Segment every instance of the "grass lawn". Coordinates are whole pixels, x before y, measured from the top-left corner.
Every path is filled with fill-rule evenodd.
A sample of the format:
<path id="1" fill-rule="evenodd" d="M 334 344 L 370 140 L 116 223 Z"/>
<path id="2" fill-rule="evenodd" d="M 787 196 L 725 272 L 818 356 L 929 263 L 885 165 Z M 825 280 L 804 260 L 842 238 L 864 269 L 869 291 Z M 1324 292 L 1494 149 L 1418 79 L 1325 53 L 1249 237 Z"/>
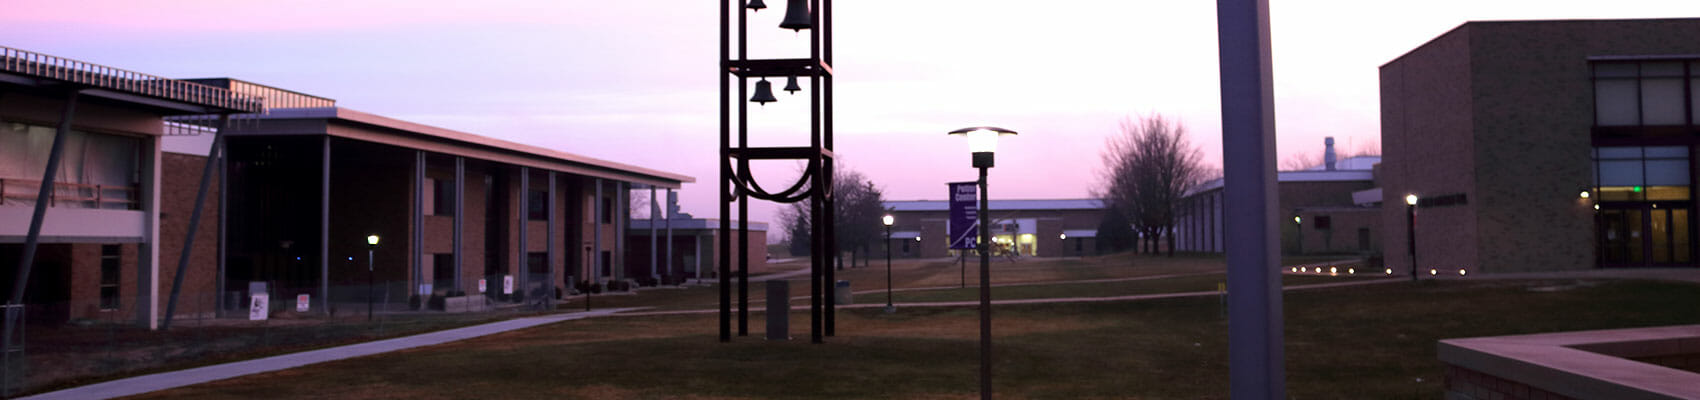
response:
<path id="1" fill-rule="evenodd" d="M 1131 281 L 1042 284 L 1016 286 L 994 287 L 991 292 L 993 300 L 1077 297 L 1107 297 L 1149 294 L 1217 291 L 1219 284 L 1225 284 L 1227 275 L 1220 273 Z M 948 289 L 917 291 L 899 291 L 892 294 L 893 302 L 946 302 L 978 300 L 979 293 L 977 285 L 971 285 L 965 289 L 952 288 Z M 1304 275 L 1283 274 L 1283 284 L 1290 286 L 1379 278 L 1384 276 L 1370 275 L 1359 277 Z M 885 303 L 886 293 L 859 293 L 854 299 L 856 303 Z"/>
<path id="2" fill-rule="evenodd" d="M 335 362 L 149 394 L 146 398 L 634 398 L 968 398 L 977 396 L 977 312 L 971 308 L 916 308 L 889 315 L 875 309 L 840 311 L 837 336 L 820 346 L 806 343 L 806 313 L 792 314 L 792 332 L 799 340 L 769 343 L 753 337 L 716 344 L 713 314 L 611 318 L 572 321 L 434 347 Z M 1435 355 L 1435 341 L 1444 338 L 1699 323 L 1700 285 L 1643 281 L 1595 281 L 1584 286 L 1568 281 L 1455 280 L 1393 283 L 1292 292 L 1284 298 L 1288 394 L 1294 398 L 1437 398 L 1441 391 L 1441 367 Z M 996 390 L 1000 398 L 1225 398 L 1227 394 L 1227 323 L 1215 298 L 1183 298 L 1132 302 L 998 306 L 995 311 Z M 1571 289 L 1545 292 L 1529 289 L 1561 284 Z"/>

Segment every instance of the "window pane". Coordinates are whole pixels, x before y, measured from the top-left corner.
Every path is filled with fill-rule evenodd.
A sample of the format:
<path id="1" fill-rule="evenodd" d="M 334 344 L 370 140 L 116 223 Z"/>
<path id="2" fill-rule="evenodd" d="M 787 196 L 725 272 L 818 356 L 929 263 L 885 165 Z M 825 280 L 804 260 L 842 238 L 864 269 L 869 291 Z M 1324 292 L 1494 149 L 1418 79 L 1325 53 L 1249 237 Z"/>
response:
<path id="1" fill-rule="evenodd" d="M 1634 191 L 1632 187 L 1626 186 L 1608 186 L 1601 187 L 1597 190 L 1599 201 L 1607 202 L 1614 201 L 1640 201 L 1640 193 Z"/>
<path id="2" fill-rule="evenodd" d="M 1684 112 L 1684 90 L 1680 79 L 1643 79 L 1641 83 L 1641 91 L 1642 125 L 1682 125 L 1686 123 Z"/>
<path id="3" fill-rule="evenodd" d="M 1594 77 L 1635 77 L 1637 73 L 1637 64 L 1633 62 L 1605 62 L 1601 63 L 1594 63 Z"/>
<path id="4" fill-rule="evenodd" d="M 1642 163 L 1638 161 L 1599 161 L 1600 186 L 1643 186 Z"/>
<path id="5" fill-rule="evenodd" d="M 1643 147 L 1601 147 L 1596 149 L 1597 159 L 1639 159 L 1643 157 Z"/>
<path id="6" fill-rule="evenodd" d="M 1686 160 L 1648 160 L 1646 164 L 1646 185 L 1655 186 L 1687 186 L 1689 183 L 1688 164 Z"/>
<path id="7" fill-rule="evenodd" d="M 1690 197 L 1690 191 L 1688 186 L 1653 186 L 1645 188 L 1646 200 L 1651 201 L 1661 201 L 1688 200 Z"/>
<path id="8" fill-rule="evenodd" d="M 1682 158 L 1686 159 L 1688 155 L 1688 148 L 1685 146 L 1660 146 L 1656 147 L 1645 147 L 1645 157 L 1650 159 L 1657 158 Z"/>
<path id="9" fill-rule="evenodd" d="M 1690 80 L 1690 107 L 1691 119 L 1695 124 L 1700 124 L 1700 79 Z M 1700 76 L 1700 70 L 1695 73 Z M 1700 66 L 1700 63 L 1695 64 Z"/>
<path id="10" fill-rule="evenodd" d="M 1649 234 L 1652 247 L 1652 258 L 1654 263 L 1667 263 L 1671 262 L 1671 244 L 1669 228 L 1669 214 L 1668 210 L 1662 209 L 1653 209 L 1650 213 L 1650 230 Z"/>
<path id="11" fill-rule="evenodd" d="M 1689 211 L 1686 209 L 1672 209 L 1673 217 L 1672 224 L 1673 242 L 1672 244 L 1675 248 L 1673 262 L 1680 263 L 1688 263 L 1691 259 L 1691 246 L 1689 240 L 1690 235 L 1689 230 Z"/>
<path id="12" fill-rule="evenodd" d="M 1680 61 L 1665 61 L 1661 62 L 1646 62 L 1641 64 L 1641 75 L 1643 78 L 1650 77 L 1678 77 L 1682 76 L 1683 63 Z"/>
<path id="13" fill-rule="evenodd" d="M 1596 124 L 1600 126 L 1629 126 L 1638 124 L 1637 93 L 1637 82 L 1633 80 L 1598 80 L 1595 85 L 1596 119 Z"/>

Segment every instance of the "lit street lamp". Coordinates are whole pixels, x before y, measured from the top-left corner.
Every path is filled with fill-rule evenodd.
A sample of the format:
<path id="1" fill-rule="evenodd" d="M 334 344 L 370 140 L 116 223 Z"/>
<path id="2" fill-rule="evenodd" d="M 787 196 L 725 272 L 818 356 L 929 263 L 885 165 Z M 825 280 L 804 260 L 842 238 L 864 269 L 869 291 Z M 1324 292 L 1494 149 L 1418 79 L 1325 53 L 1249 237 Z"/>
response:
<path id="1" fill-rule="evenodd" d="M 1411 268 L 1411 277 L 1414 282 L 1418 279 L 1418 267 L 1416 255 L 1416 246 L 1414 228 L 1414 211 L 1419 199 L 1417 195 L 1413 194 L 1409 194 L 1404 198 L 1407 205 L 1408 251 L 1412 263 Z"/>
<path id="2" fill-rule="evenodd" d="M 973 127 L 950 131 L 950 135 L 963 135 L 967 137 L 972 155 L 972 166 L 978 169 L 979 175 L 978 181 L 980 201 L 978 212 L 981 245 L 991 246 L 987 173 L 987 169 L 994 167 L 994 154 L 998 137 L 1004 135 L 1016 135 L 1015 131 L 993 127 Z M 982 399 L 992 399 L 991 369 L 992 365 L 991 340 L 990 287 L 989 271 L 990 259 L 990 248 L 980 248 L 976 247 L 981 257 L 980 278 L 980 351 L 981 359 L 980 374 Z"/>
<path id="3" fill-rule="evenodd" d="M 888 299 L 885 311 L 887 313 L 894 313 L 895 309 L 892 300 L 891 247 L 891 228 L 894 223 L 894 217 L 888 214 L 883 216 L 882 221 L 885 228 L 886 239 L 885 242 L 885 250 L 887 261 L 886 276 L 887 274 L 887 289 Z"/>
<path id="4" fill-rule="evenodd" d="M 368 249 L 368 320 L 372 322 L 373 318 L 374 277 L 373 267 L 374 261 L 374 251 L 379 242 L 380 238 L 377 234 L 373 234 L 366 237 Z"/>

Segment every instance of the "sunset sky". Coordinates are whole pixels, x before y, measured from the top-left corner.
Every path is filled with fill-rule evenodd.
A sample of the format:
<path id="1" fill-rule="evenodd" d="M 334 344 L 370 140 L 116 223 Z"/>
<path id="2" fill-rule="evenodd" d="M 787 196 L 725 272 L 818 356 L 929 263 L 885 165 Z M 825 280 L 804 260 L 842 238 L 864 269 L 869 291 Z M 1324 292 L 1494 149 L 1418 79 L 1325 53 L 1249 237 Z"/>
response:
<path id="1" fill-rule="evenodd" d="M 231 77 L 336 99 L 342 107 L 697 177 L 680 192 L 685 212 L 714 219 L 718 1 L 461 1 L 5 0 L 0 16 L 0 45 L 170 77 Z M 973 179 L 965 142 L 944 132 L 965 126 L 994 125 L 1022 132 L 1001 142 L 990 193 L 995 198 L 1082 198 L 1096 185 L 1100 148 L 1123 119 L 1157 112 L 1184 122 L 1209 164 L 1221 165 L 1214 1 L 1124 1 L 888 0 L 836 2 L 837 148 L 844 163 L 872 178 L 891 200 L 943 199 L 946 182 Z M 1700 1 L 1442 0 L 1415 2 L 1344 0 L 1274 1 L 1271 10 L 1279 155 L 1321 151 L 1323 136 L 1334 136 L 1344 151 L 1376 147 L 1379 142 L 1377 66 L 1469 20 L 1700 17 Z M 807 97 L 778 94 L 780 102 L 751 108 L 753 145 L 806 145 Z M 786 0 L 766 0 L 770 7 L 751 18 L 752 58 L 806 57 L 806 37 L 777 28 Z M 756 171 L 766 182 L 790 181 L 797 166 L 780 163 Z M 758 202 L 752 206 L 755 221 L 773 221 L 774 205 Z"/>

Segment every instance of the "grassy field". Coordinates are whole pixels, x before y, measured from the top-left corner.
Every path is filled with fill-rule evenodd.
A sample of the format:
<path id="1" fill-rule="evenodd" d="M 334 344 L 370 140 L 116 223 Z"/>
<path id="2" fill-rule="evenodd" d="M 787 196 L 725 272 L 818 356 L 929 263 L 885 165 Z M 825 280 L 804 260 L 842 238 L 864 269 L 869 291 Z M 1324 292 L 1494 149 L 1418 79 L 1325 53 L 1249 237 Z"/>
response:
<path id="1" fill-rule="evenodd" d="M 837 336 L 822 345 L 807 344 L 804 313 L 793 314 L 793 333 L 801 339 L 771 343 L 752 337 L 721 345 L 714 340 L 714 314 L 610 318 L 573 321 L 440 346 L 324 364 L 150 394 L 146 398 L 312 397 L 317 398 L 683 398 L 706 399 L 781 398 L 964 398 L 977 396 L 976 310 L 969 308 L 916 308 L 889 315 L 875 309 L 840 311 Z M 1435 341 L 1444 338 L 1677 324 L 1700 322 L 1700 285 L 1642 281 L 1552 281 L 1456 280 L 1391 283 L 1291 292 L 1285 296 L 1286 348 L 1288 391 L 1292 398 L 1438 398 L 1442 373 L 1435 355 Z M 1216 298 L 1183 298 L 1132 302 L 999 306 L 995 311 L 996 390 L 1000 398 L 1072 399 L 1081 398 L 1226 398 L 1227 323 Z M 1564 287 L 1555 291 L 1532 291 L 1542 287 Z"/>

